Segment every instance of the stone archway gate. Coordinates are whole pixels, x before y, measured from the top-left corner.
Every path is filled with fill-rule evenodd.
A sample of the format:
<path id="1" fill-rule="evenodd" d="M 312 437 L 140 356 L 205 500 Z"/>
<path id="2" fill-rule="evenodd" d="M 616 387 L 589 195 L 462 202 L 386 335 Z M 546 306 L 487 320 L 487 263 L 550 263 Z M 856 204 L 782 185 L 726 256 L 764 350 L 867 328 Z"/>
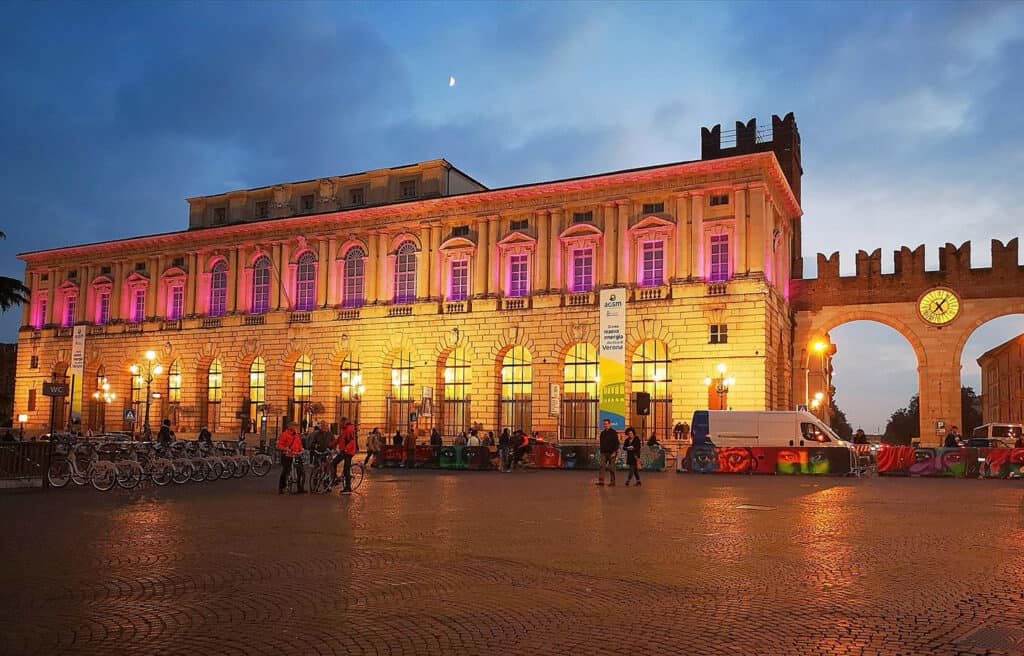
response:
<path id="1" fill-rule="evenodd" d="M 1009 314 L 1024 313 L 1024 266 L 1018 265 L 1018 241 L 1016 237 L 1005 245 L 992 239 L 992 267 L 972 269 L 970 265 L 971 243 L 967 242 L 958 247 L 948 243 L 939 250 L 939 271 L 925 271 L 924 245 L 913 250 L 904 247 L 894 253 L 894 273 L 881 273 L 881 250 L 857 252 L 855 276 L 839 276 L 839 253 L 826 257 L 818 253 L 818 273 L 815 279 L 795 279 L 791 281 L 791 303 L 795 316 L 793 359 L 793 398 L 800 404 L 807 396 L 808 367 L 814 362 L 813 343 L 841 324 L 859 320 L 876 321 L 894 328 L 909 341 L 917 357 L 920 401 L 920 436 L 923 444 L 936 444 L 944 427 L 960 423 L 961 411 L 960 394 L 961 354 L 967 340 L 976 328 L 992 319 Z M 942 326 L 930 325 L 919 314 L 918 304 L 924 293 L 936 288 L 948 288 L 958 296 L 961 305 L 957 317 Z M 886 372 L 879 369 L 878 376 L 885 376 Z"/>

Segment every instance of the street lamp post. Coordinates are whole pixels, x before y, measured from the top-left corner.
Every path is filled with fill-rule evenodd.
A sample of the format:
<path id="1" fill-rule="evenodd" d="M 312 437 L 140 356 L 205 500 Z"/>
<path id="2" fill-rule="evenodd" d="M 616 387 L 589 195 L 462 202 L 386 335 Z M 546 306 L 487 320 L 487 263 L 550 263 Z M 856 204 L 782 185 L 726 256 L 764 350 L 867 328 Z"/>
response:
<path id="1" fill-rule="evenodd" d="M 112 403 L 116 398 L 116 393 L 111 392 L 109 382 L 105 376 L 99 382 L 99 384 L 92 396 L 97 403 L 103 403 L 103 407 L 102 419 L 100 428 L 101 432 L 106 433 L 105 419 L 106 417 L 106 406 Z"/>
<path id="2" fill-rule="evenodd" d="M 24 437 L 24 423 L 28 422 L 29 416 L 26 414 L 19 414 L 18 419 L 20 426 L 20 438 L 23 439 Z"/>
<path id="3" fill-rule="evenodd" d="M 145 382 L 146 386 L 146 399 L 144 421 L 144 432 L 149 433 L 149 423 L 151 399 L 151 385 L 156 376 L 160 375 L 163 370 L 162 365 L 155 362 L 156 358 L 156 354 L 152 349 L 145 352 L 145 370 L 134 364 L 130 368 L 131 373 L 141 382 Z"/>
<path id="4" fill-rule="evenodd" d="M 724 363 L 719 363 L 716 368 L 718 375 L 716 378 L 708 377 L 704 378 L 704 384 L 709 387 L 714 383 L 716 392 L 719 396 L 719 403 L 720 409 L 727 409 L 725 400 L 730 387 L 735 384 L 735 378 L 730 376 L 726 377 L 727 368 Z"/>

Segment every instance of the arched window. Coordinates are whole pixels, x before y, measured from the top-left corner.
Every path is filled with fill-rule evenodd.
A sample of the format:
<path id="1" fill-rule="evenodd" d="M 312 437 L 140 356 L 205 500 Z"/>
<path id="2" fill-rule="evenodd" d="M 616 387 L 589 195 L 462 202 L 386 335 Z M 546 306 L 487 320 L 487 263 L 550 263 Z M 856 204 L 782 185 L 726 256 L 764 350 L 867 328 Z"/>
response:
<path id="1" fill-rule="evenodd" d="M 306 421 L 312 394 L 312 366 L 310 358 L 303 354 L 297 360 L 294 367 L 292 408 L 290 415 L 293 420 L 300 422 L 300 426 Z"/>
<path id="2" fill-rule="evenodd" d="M 413 367 L 412 354 L 407 351 L 400 351 L 395 355 L 390 364 L 391 387 L 387 398 L 386 419 L 387 431 L 391 434 L 400 429 L 404 434 L 409 428 L 408 417 L 413 408 Z"/>
<path id="3" fill-rule="evenodd" d="M 409 304 L 415 301 L 417 281 L 417 256 L 415 244 L 407 240 L 397 249 L 394 271 L 394 304 Z"/>
<path id="4" fill-rule="evenodd" d="M 261 408 L 265 403 L 266 371 L 265 361 L 262 357 L 256 356 L 250 366 L 249 371 L 248 396 L 248 413 L 253 433 L 258 425 Z"/>
<path id="5" fill-rule="evenodd" d="M 443 402 L 441 410 L 441 427 L 443 434 L 449 437 L 455 437 L 461 432 L 470 429 L 470 412 L 471 366 L 467 356 L 465 348 L 456 348 L 449 353 L 445 361 L 442 374 L 443 378 Z"/>
<path id="6" fill-rule="evenodd" d="M 175 426 L 178 422 L 178 413 L 180 408 L 182 383 L 182 377 L 180 365 L 178 360 L 174 360 L 168 369 L 168 386 L 167 395 L 168 411 L 166 414 Z"/>
<path id="7" fill-rule="evenodd" d="M 132 375 L 131 392 L 131 405 L 134 410 L 137 423 L 141 425 L 143 415 L 141 411 L 145 400 L 145 383 L 144 378 L 140 375 Z M 136 371 L 142 370 L 137 368 Z M 137 365 L 133 365 L 135 368 Z"/>
<path id="8" fill-rule="evenodd" d="M 346 254 L 344 260 L 343 283 L 343 306 L 351 308 L 363 306 L 364 301 L 364 285 L 365 287 L 364 265 L 366 254 L 360 246 L 353 246 Z"/>
<path id="9" fill-rule="evenodd" d="M 219 260 L 213 267 L 211 273 L 209 304 L 208 315 L 212 317 L 216 317 L 224 315 L 226 311 L 227 287 L 228 277 L 227 273 L 228 269 L 227 263 L 223 260 Z"/>
<path id="10" fill-rule="evenodd" d="M 596 347 L 588 343 L 577 343 L 570 348 L 565 359 L 562 395 L 561 438 L 595 439 L 598 420 L 598 385 L 599 363 Z"/>
<path id="11" fill-rule="evenodd" d="M 672 403 L 670 390 L 669 355 L 667 346 L 663 341 L 653 339 L 642 342 L 633 354 L 631 369 L 632 387 L 632 397 L 633 401 L 630 405 L 631 425 L 638 431 L 645 428 L 647 432 L 656 431 L 660 440 L 671 436 L 672 426 Z M 636 396 L 637 392 L 646 392 L 651 398 L 650 413 L 647 417 L 636 415 Z M 645 442 L 648 435 L 644 435 Z"/>
<path id="12" fill-rule="evenodd" d="M 105 420 L 106 416 L 106 406 L 111 403 L 116 399 L 116 394 L 111 391 L 111 387 L 105 373 L 105 367 L 101 364 L 97 369 L 94 389 L 90 405 L 90 413 L 88 426 L 94 431 L 101 433 L 106 432 Z"/>
<path id="13" fill-rule="evenodd" d="M 341 393 L 338 405 L 339 412 L 338 417 L 339 424 L 343 418 L 347 418 L 358 428 L 359 422 L 361 397 L 365 391 L 360 362 L 357 356 L 349 353 L 342 362 L 340 370 Z"/>
<path id="14" fill-rule="evenodd" d="M 503 357 L 500 370 L 501 384 L 501 416 L 500 429 L 531 431 L 532 423 L 532 355 L 524 346 L 514 346 Z"/>
<path id="15" fill-rule="evenodd" d="M 219 359 L 214 359 L 208 370 L 207 383 L 207 398 L 205 424 L 211 433 L 216 433 L 219 426 L 220 409 L 222 400 L 223 384 L 223 371 L 221 363 Z"/>
<path id="16" fill-rule="evenodd" d="M 301 311 L 308 311 L 314 309 L 316 296 L 316 262 L 314 254 L 310 251 L 306 251 L 299 257 L 296 272 L 296 288 L 295 309 Z"/>
<path id="17" fill-rule="evenodd" d="M 253 282 L 252 291 L 251 312 L 257 314 L 264 313 L 269 310 L 270 299 L 271 263 L 270 258 L 264 255 L 258 258 L 253 266 Z"/>

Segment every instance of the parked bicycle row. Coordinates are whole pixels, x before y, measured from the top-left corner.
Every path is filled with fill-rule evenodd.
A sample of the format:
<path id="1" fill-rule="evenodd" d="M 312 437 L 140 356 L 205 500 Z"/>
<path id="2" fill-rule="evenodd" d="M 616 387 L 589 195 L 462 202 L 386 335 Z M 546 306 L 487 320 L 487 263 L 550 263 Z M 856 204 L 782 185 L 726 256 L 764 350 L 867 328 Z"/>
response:
<path id="1" fill-rule="evenodd" d="M 90 484 L 98 490 L 106 491 L 118 486 L 130 490 L 146 480 L 159 486 L 244 477 L 249 474 L 263 477 L 269 472 L 273 464 L 270 456 L 263 453 L 247 454 L 245 441 L 204 443 L 193 441 L 178 441 L 166 443 L 110 441 L 105 442 L 77 441 L 69 437 L 53 439 L 53 451 L 47 477 L 52 487 L 64 487 L 71 481 L 80 486 Z"/>

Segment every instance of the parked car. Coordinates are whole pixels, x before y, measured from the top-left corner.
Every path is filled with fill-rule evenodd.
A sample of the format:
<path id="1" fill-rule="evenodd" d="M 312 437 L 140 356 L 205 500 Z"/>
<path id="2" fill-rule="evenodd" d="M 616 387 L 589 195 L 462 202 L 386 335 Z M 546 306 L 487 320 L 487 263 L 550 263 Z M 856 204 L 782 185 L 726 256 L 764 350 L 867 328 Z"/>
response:
<path id="1" fill-rule="evenodd" d="M 1012 447 L 1012 443 L 1007 443 L 997 438 L 972 437 L 967 441 L 966 446 L 972 448 L 1008 448 Z"/>

